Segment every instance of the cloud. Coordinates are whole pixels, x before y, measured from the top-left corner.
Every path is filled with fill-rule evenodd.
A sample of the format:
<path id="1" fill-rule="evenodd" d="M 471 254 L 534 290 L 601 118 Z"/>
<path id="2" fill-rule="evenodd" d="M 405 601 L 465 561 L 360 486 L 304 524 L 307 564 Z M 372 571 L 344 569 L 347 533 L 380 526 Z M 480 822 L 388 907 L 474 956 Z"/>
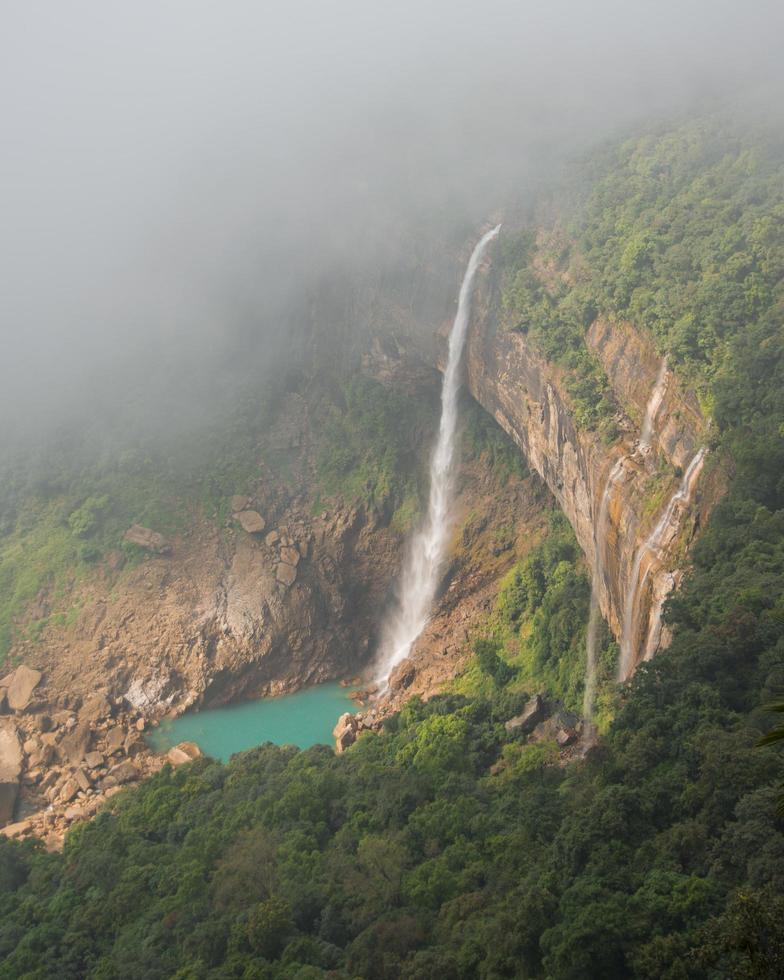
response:
<path id="1" fill-rule="evenodd" d="M 75 0 L 67 4 L 32 2 L 5 7 L 0 45 L 0 107 L 4 147 L 0 165 L 0 412 L 5 419 L 57 418 L 101 378 L 118 399 L 128 385 L 174 386 L 196 366 L 208 371 L 248 329 L 274 353 L 285 347 L 287 320 L 313 284 L 333 269 L 378 261 L 402 227 L 455 210 L 470 221 L 515 195 L 565 154 L 638 117 L 761 90 L 773 106 L 782 82 L 779 52 L 784 12 L 780 3 L 680 2 L 500 2 L 296 2 L 284 4 L 166 0 L 113 4 Z"/>

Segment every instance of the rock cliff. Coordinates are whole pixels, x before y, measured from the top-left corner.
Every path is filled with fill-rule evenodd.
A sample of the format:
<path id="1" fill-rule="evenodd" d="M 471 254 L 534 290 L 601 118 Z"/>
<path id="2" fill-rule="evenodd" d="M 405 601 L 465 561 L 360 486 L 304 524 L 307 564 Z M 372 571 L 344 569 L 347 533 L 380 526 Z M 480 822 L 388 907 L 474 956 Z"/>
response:
<path id="1" fill-rule="evenodd" d="M 592 567 L 596 567 L 597 548 L 601 548 L 601 580 L 596 584 L 601 610 L 622 646 L 621 679 L 627 678 L 642 659 L 649 659 L 668 638 L 659 621 L 663 601 L 681 578 L 684 554 L 707 511 L 721 491 L 718 475 L 701 473 L 704 455 L 696 456 L 706 440 L 708 425 L 695 398 L 661 362 L 650 342 L 628 324 L 599 319 L 590 327 L 585 341 L 603 364 L 617 401 L 620 437 L 608 446 L 597 433 L 577 426 L 570 408 L 563 369 L 542 357 L 522 333 L 505 328 L 496 288 L 489 276 L 484 282 L 469 335 L 465 367 L 469 391 L 517 443 L 530 464 L 547 483 L 570 522 Z M 646 411 L 651 415 L 651 437 L 648 444 L 639 439 Z M 443 362 L 443 339 L 449 327 L 444 323 L 439 333 L 437 360 Z M 662 386 L 652 399 L 658 377 Z"/>

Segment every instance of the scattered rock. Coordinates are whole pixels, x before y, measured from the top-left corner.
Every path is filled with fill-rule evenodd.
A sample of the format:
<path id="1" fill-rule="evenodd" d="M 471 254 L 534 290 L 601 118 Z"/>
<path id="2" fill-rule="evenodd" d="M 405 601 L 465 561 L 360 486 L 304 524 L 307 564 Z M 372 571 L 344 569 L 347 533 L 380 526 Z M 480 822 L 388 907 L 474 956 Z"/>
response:
<path id="1" fill-rule="evenodd" d="M 276 568 L 276 577 L 277 581 L 287 587 L 291 586 L 295 582 L 297 575 L 297 568 L 284 562 L 280 562 Z"/>
<path id="2" fill-rule="evenodd" d="M 0 832 L 8 838 L 19 838 L 25 836 L 33 830 L 33 818 L 29 818 L 15 823 L 7 824 Z"/>
<path id="3" fill-rule="evenodd" d="M 81 768 L 75 769 L 74 778 L 83 792 L 87 792 L 92 786 L 92 782 L 86 772 Z"/>
<path id="4" fill-rule="evenodd" d="M 62 786 L 59 793 L 59 801 L 62 803 L 67 803 L 75 798 L 79 791 L 79 786 L 75 778 L 68 778 Z"/>
<path id="5" fill-rule="evenodd" d="M 107 778 L 113 778 L 119 785 L 139 778 L 139 770 L 130 760 L 126 760 L 110 768 Z"/>
<path id="6" fill-rule="evenodd" d="M 236 515 L 237 519 L 244 530 L 248 533 L 259 533 L 263 531 L 266 525 L 265 521 L 258 512 L 251 510 L 243 510 Z"/>
<path id="7" fill-rule="evenodd" d="M 336 752 L 340 754 L 356 741 L 357 737 L 364 728 L 360 717 L 347 712 L 340 716 L 333 730 L 333 737 L 335 738 Z"/>
<path id="8" fill-rule="evenodd" d="M 122 728 L 115 726 L 107 734 L 105 740 L 105 750 L 108 755 L 113 755 L 122 749 L 125 739 L 125 734 Z"/>
<path id="9" fill-rule="evenodd" d="M 0 825 L 4 825 L 13 819 L 14 811 L 19 789 L 19 783 L 23 762 L 23 756 L 18 731 L 14 720 L 10 718 L 0 718 Z"/>
<path id="10" fill-rule="evenodd" d="M 112 712 L 112 706 L 105 694 L 101 693 L 96 693 L 87 698 L 79 713 L 79 718 L 81 722 L 89 724 L 95 724 L 111 716 Z"/>
<path id="11" fill-rule="evenodd" d="M 68 710 L 60 710 L 53 713 L 51 717 L 52 723 L 55 728 L 65 727 L 67 725 L 75 718 L 74 714 Z"/>
<path id="12" fill-rule="evenodd" d="M 163 535 L 148 528 L 135 524 L 123 534 L 123 540 L 155 554 L 163 555 L 171 553 L 171 545 Z"/>
<path id="13" fill-rule="evenodd" d="M 192 761 L 202 755 L 202 753 L 197 743 L 186 741 L 177 744 L 168 751 L 166 757 L 167 761 L 176 766 Z"/>
<path id="14" fill-rule="evenodd" d="M 507 732 L 518 731 L 524 734 L 528 734 L 544 719 L 546 712 L 542 697 L 536 694 L 526 705 L 522 713 L 518 716 L 512 718 L 505 723 L 505 728 Z"/>
<path id="15" fill-rule="evenodd" d="M 85 754 L 89 751 L 92 735 L 90 727 L 85 723 L 80 723 L 73 732 L 64 736 L 57 747 L 62 759 L 72 765 L 77 765 L 84 760 Z"/>
<path id="16" fill-rule="evenodd" d="M 577 731 L 573 729 L 560 729 L 556 735 L 556 741 L 560 748 L 564 748 L 574 743 L 578 737 Z"/>
<path id="17" fill-rule="evenodd" d="M 134 734 L 132 732 L 126 739 L 124 745 L 124 753 L 130 757 L 135 757 L 145 751 L 146 747 L 145 741 Z"/>
<path id="18" fill-rule="evenodd" d="M 235 495 L 230 498 L 230 506 L 233 514 L 237 514 L 240 512 L 245 511 L 250 503 L 250 497 L 239 495 Z"/>
<path id="19" fill-rule="evenodd" d="M 9 708 L 14 711 L 22 711 L 29 703 L 33 692 L 43 677 L 41 672 L 21 664 L 14 672 L 8 685 L 6 698 Z"/>
<path id="20" fill-rule="evenodd" d="M 281 547 L 280 554 L 281 561 L 289 565 L 296 567 L 300 560 L 300 554 L 298 550 L 292 547 Z"/>

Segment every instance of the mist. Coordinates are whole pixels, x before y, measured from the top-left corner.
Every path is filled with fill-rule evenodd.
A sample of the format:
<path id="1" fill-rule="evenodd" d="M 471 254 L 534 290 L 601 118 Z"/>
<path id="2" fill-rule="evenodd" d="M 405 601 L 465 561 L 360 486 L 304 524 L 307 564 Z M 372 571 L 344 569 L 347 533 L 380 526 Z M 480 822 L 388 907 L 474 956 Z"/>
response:
<path id="1" fill-rule="evenodd" d="M 783 89 L 780 50 L 784 11 L 780 3 L 505 2 L 286 4 L 171 2 L 115 5 L 76 2 L 4 4 L 0 39 L 0 109 L 4 136 L 0 170 L 0 432 L 23 433 L 49 428 L 86 406 L 96 415 L 135 399 L 162 428 L 179 413 L 194 418 L 209 410 L 213 377 L 271 366 L 290 353 L 292 328 L 319 282 L 334 275 L 384 267 L 405 235 L 438 236 L 484 221 L 491 212 L 521 201 L 565 159 L 643 117 L 746 101 L 760 111 L 775 111 Z"/>

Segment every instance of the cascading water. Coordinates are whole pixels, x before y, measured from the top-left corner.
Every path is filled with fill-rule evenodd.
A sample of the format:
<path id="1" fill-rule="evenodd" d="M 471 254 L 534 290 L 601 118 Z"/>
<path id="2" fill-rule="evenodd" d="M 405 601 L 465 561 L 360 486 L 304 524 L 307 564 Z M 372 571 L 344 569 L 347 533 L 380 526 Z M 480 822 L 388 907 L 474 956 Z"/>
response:
<path id="1" fill-rule="evenodd" d="M 623 472 L 624 457 L 616 462 L 609 475 L 602 496 L 598 516 L 594 530 L 594 561 L 589 622 L 587 630 L 586 645 L 586 669 L 583 708 L 583 715 L 585 722 L 583 740 L 585 744 L 592 744 L 596 738 L 592 721 L 596 691 L 597 645 L 601 613 L 599 601 L 599 591 L 605 575 L 606 531 L 609 506 L 614 486 Z"/>
<path id="2" fill-rule="evenodd" d="M 651 447 L 655 421 L 667 389 L 667 355 L 662 360 L 653 390 L 647 404 L 645 416 L 641 432 L 639 446 L 643 452 L 647 452 Z"/>
<path id="3" fill-rule="evenodd" d="M 619 671 L 619 680 L 624 681 L 628 678 L 635 663 L 634 644 L 637 626 L 636 613 L 639 597 L 642 593 L 652 569 L 650 562 L 640 581 L 641 565 L 647 556 L 660 556 L 666 533 L 672 528 L 676 512 L 689 505 L 706 456 L 706 449 L 702 448 L 695 454 L 683 476 L 679 488 L 673 495 L 659 520 L 644 543 L 638 549 L 633 565 L 625 602 Z M 664 596 L 651 609 L 643 654 L 645 659 L 649 659 L 655 651 L 652 645 L 659 635 Z"/>
<path id="4" fill-rule="evenodd" d="M 456 436 L 460 367 L 470 315 L 471 300 L 476 273 L 488 244 L 498 235 L 500 224 L 483 236 L 472 252 L 460 289 L 457 313 L 450 333 L 447 362 L 442 385 L 439 433 L 431 459 L 429 503 L 425 521 L 413 538 L 400 582 L 398 601 L 384 628 L 378 661 L 378 682 L 384 686 L 394 668 L 407 657 L 413 645 L 427 623 L 438 585 L 450 523 L 450 508 L 453 490 L 453 461 Z"/>

